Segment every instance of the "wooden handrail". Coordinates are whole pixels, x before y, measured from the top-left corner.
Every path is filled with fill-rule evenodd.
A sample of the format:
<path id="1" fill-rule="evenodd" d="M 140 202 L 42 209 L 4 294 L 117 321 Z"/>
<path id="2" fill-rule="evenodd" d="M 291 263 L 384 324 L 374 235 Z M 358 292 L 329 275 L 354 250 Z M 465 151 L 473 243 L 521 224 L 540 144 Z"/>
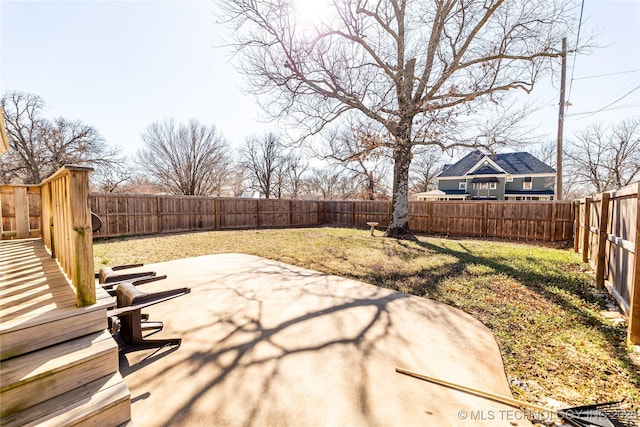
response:
<path id="1" fill-rule="evenodd" d="M 76 305 L 79 307 L 96 304 L 96 294 L 94 274 L 91 217 L 89 202 L 89 173 L 94 169 L 86 167 L 71 165 L 65 165 L 50 177 L 41 183 L 42 235 L 45 244 L 59 263 L 71 281 L 76 291 Z"/>

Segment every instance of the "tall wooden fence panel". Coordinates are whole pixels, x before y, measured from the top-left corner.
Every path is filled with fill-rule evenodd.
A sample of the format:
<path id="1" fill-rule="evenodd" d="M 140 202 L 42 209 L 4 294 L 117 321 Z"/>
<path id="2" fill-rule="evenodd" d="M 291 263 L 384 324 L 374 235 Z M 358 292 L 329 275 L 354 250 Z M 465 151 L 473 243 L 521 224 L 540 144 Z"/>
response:
<path id="1" fill-rule="evenodd" d="M 596 282 L 599 286 L 606 287 L 629 318 L 628 334 L 630 342 L 640 345 L 640 258 L 637 252 L 637 244 L 640 233 L 640 182 L 616 191 L 601 193 L 592 198 L 581 199 L 578 203 L 574 250 L 582 253 L 583 261 L 591 264 L 596 276 Z"/>
<path id="2" fill-rule="evenodd" d="M 94 234 L 98 237 L 109 237 L 194 231 L 257 228 L 267 228 L 313 226 L 321 225 L 324 220 L 323 202 L 265 199 L 218 198 L 209 197 L 141 195 L 123 194 L 92 194 L 90 198 L 91 210 L 103 220 L 102 228 Z"/>
<path id="3" fill-rule="evenodd" d="M 573 234 L 573 222 L 574 208 L 571 202 L 543 202 L 471 201 L 426 201 L 410 203 L 410 228 L 415 231 L 455 235 L 553 241 L 571 240 Z"/>
<path id="4" fill-rule="evenodd" d="M 0 237 L 3 239 L 18 238 L 41 237 L 41 212 L 40 187 L 33 185 L 26 186 L 12 185 L 2 185 L 0 188 Z"/>
<path id="5" fill-rule="evenodd" d="M 378 222 L 380 227 L 385 227 L 389 225 L 390 207 L 389 202 L 383 201 L 324 201 L 325 211 L 325 220 L 327 224 L 331 224 L 355 227 L 367 227 L 366 222 Z"/>

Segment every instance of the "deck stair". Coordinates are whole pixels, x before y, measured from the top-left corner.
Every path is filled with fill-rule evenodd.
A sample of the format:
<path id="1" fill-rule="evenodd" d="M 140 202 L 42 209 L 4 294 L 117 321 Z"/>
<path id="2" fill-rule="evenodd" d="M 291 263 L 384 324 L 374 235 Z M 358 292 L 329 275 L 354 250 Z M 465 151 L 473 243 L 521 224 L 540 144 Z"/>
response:
<path id="1" fill-rule="evenodd" d="M 39 239 L 0 241 L 0 426 L 23 426 L 27 425 L 62 426 L 88 425 L 117 426 L 128 423 L 131 417 L 130 394 L 118 370 L 118 345 L 107 331 L 107 310 L 114 302 L 101 288 L 96 290 L 98 302 L 88 307 L 77 308 L 73 288 L 55 260 L 50 257 Z"/>

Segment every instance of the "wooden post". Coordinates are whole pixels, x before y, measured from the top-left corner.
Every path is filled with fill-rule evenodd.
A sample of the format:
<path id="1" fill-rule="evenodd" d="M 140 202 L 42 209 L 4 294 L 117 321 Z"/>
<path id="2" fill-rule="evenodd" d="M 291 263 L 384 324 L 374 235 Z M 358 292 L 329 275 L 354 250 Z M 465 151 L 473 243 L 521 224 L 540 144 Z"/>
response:
<path id="1" fill-rule="evenodd" d="M 29 219 L 29 206 L 27 192 L 27 188 L 20 186 L 21 187 L 16 186 L 14 189 L 14 203 L 15 209 L 16 233 L 16 238 L 21 239 L 29 237 L 30 222 Z"/>
<path id="2" fill-rule="evenodd" d="M 581 227 L 580 220 L 581 222 L 580 215 L 580 201 L 575 201 L 572 205 L 572 209 L 574 214 L 574 218 L 572 222 L 574 227 L 574 252 L 577 253 L 579 252 L 579 247 Z"/>
<path id="3" fill-rule="evenodd" d="M 628 339 L 629 343 L 636 345 L 640 344 L 640 183 L 638 183 L 636 198 L 636 204 L 635 245 L 633 270 L 631 283 L 628 322 Z"/>
<path id="4" fill-rule="evenodd" d="M 607 235 L 609 204 L 610 194 L 606 192 L 601 194 L 601 206 L 600 219 L 598 229 L 599 229 L 598 244 L 598 252 L 596 260 L 596 284 L 600 287 L 604 287 L 605 262 Z"/>
<path id="5" fill-rule="evenodd" d="M 551 234 L 550 238 L 551 242 L 555 242 L 556 228 L 556 224 L 557 206 L 557 202 L 554 200 L 552 203 L 551 227 Z"/>
<path id="6" fill-rule="evenodd" d="M 74 237 L 72 281 L 76 288 L 76 303 L 78 307 L 96 304 L 96 289 L 94 275 L 91 218 L 89 203 L 89 172 L 85 170 L 71 170 L 69 184 L 69 199 L 71 203 L 71 225 Z"/>
<path id="7" fill-rule="evenodd" d="M 215 197 L 213 201 L 213 205 L 214 225 L 214 230 L 218 230 L 220 226 L 219 211 L 219 198 Z"/>
<path id="8" fill-rule="evenodd" d="M 556 175 L 555 198 L 557 200 L 563 200 L 563 170 L 562 166 L 563 146 L 564 119 L 565 115 L 564 109 L 565 105 L 566 66 L 567 50 L 567 42 L 566 37 L 562 39 L 562 58 L 561 77 L 560 94 L 559 111 L 557 137 L 556 156 Z"/>
<path id="9" fill-rule="evenodd" d="M 351 205 L 352 209 L 351 216 L 351 226 L 354 227 L 356 226 L 356 202 L 354 201 L 352 201 Z"/>
<path id="10" fill-rule="evenodd" d="M 387 204 L 387 214 L 386 212 L 387 219 L 387 227 L 390 225 L 391 221 L 392 205 L 392 201 L 389 201 Z"/>
<path id="11" fill-rule="evenodd" d="M 483 202 L 482 209 L 482 218 L 481 233 L 483 237 L 487 237 L 488 235 L 488 202 Z"/>
<path id="12" fill-rule="evenodd" d="M 588 197 L 585 200 L 585 207 L 583 237 L 583 241 L 582 256 L 583 262 L 587 263 L 589 260 L 589 243 L 591 231 L 590 229 L 591 209 L 592 198 Z"/>
<path id="13" fill-rule="evenodd" d="M 256 199 L 256 228 L 260 228 L 260 198 Z"/>
<path id="14" fill-rule="evenodd" d="M 290 199 L 288 202 L 288 221 L 289 227 L 292 227 L 293 225 L 293 200 Z"/>
<path id="15" fill-rule="evenodd" d="M 157 207 L 156 211 L 157 217 L 157 224 L 158 234 L 162 234 L 163 230 L 162 207 L 161 209 L 161 196 L 157 196 L 156 199 Z"/>
<path id="16" fill-rule="evenodd" d="M 51 251 L 52 257 L 55 257 L 55 250 L 53 242 L 53 233 L 51 229 L 52 211 L 52 204 L 50 183 L 41 184 L 40 198 L 41 196 L 41 224 L 42 236 L 44 244 Z"/>

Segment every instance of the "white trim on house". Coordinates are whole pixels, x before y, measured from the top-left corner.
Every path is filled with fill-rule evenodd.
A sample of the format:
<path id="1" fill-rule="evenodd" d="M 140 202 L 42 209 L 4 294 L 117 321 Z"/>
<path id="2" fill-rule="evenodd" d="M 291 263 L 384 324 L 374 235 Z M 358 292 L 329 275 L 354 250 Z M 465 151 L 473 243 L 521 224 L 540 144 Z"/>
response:
<path id="1" fill-rule="evenodd" d="M 555 196 L 551 195 L 541 195 L 521 193 L 510 193 L 508 194 L 504 194 L 504 200 L 507 201 L 512 200 L 516 200 L 517 198 L 521 198 L 521 200 L 534 200 L 553 200 Z"/>
<path id="2" fill-rule="evenodd" d="M 481 159 L 471 168 L 464 175 L 468 175 L 486 164 L 490 164 L 493 168 L 506 174 L 507 172 L 487 156 L 486 155 Z M 497 174 L 493 174 L 491 175 L 495 175 Z"/>
<path id="3" fill-rule="evenodd" d="M 412 200 L 422 201 L 437 200 L 466 200 L 470 194 L 448 195 L 443 191 L 439 190 L 432 190 L 432 191 L 417 193 L 411 195 L 410 198 Z"/>
<path id="4" fill-rule="evenodd" d="M 502 174 L 489 174 L 485 175 L 475 175 L 471 176 L 467 175 L 460 176 L 456 176 L 436 177 L 437 181 L 442 180 L 457 180 L 468 179 L 472 177 L 497 177 L 499 178 L 503 176 Z M 510 174 L 506 175 L 514 178 L 535 177 L 533 178 L 548 177 L 555 177 L 557 173 L 540 173 L 538 174 L 522 174 L 516 175 Z"/>

